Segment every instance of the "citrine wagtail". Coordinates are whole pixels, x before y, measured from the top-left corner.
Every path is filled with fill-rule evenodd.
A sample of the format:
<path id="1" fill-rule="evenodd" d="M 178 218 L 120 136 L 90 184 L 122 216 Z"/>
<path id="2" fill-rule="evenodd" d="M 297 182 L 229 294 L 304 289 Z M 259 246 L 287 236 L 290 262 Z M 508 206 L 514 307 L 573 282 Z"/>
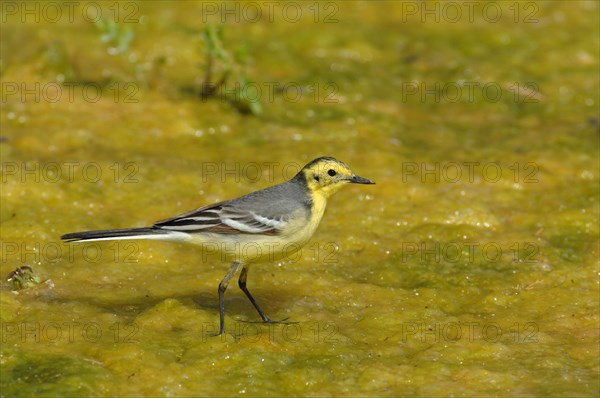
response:
<path id="1" fill-rule="evenodd" d="M 225 333 L 224 314 L 224 294 L 230 280 L 241 267 L 238 283 L 264 322 L 274 323 L 259 306 L 247 288 L 246 283 L 249 264 L 266 260 L 274 261 L 299 250 L 313 235 L 324 213 L 327 199 L 347 183 L 375 184 L 368 179 L 355 175 L 347 165 L 331 157 L 321 157 L 310 162 L 291 180 L 238 198 L 209 205 L 157 222 L 152 227 L 75 232 L 64 235 L 60 239 L 70 242 L 128 239 L 148 239 L 187 242 L 203 246 L 230 248 L 223 252 L 226 259 L 233 262 L 218 288 L 220 317 L 220 334 Z M 247 250 L 246 245 L 253 245 L 253 250 Z"/>

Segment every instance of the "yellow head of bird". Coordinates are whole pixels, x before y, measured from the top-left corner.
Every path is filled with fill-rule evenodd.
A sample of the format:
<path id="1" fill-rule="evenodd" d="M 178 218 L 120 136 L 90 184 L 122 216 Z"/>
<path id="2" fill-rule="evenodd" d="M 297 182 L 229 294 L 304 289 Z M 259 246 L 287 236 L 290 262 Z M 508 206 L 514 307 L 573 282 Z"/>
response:
<path id="1" fill-rule="evenodd" d="M 319 193 L 327 197 L 338 191 L 341 187 L 348 183 L 369 184 L 375 183 L 363 177 L 356 176 L 347 165 L 340 161 L 332 157 L 322 157 L 314 160 L 307 164 L 299 173 L 303 173 L 309 188 L 314 193 Z"/>

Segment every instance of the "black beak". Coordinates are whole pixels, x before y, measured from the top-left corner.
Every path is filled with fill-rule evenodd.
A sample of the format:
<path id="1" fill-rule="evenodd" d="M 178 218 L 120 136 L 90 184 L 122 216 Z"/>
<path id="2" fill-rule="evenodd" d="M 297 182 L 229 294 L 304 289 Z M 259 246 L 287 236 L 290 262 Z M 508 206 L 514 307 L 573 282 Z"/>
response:
<path id="1" fill-rule="evenodd" d="M 374 184 L 376 183 L 368 179 L 358 176 L 354 175 L 349 181 L 350 183 L 365 184 Z"/>

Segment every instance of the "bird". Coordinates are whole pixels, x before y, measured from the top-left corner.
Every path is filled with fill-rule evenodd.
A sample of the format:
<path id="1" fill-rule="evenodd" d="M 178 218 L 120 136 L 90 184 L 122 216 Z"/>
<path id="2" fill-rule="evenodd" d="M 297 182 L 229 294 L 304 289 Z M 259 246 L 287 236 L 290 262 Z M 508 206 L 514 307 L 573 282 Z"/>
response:
<path id="1" fill-rule="evenodd" d="M 149 227 L 87 231 L 63 234 L 60 238 L 67 242 L 82 242 L 129 239 L 145 239 L 167 241 L 186 242 L 219 251 L 232 264 L 218 286 L 219 312 L 219 336 L 225 333 L 225 312 L 224 295 L 231 279 L 240 271 L 238 285 L 265 323 L 286 323 L 273 320 L 262 310 L 248 289 L 246 283 L 250 264 L 263 261 L 276 261 L 297 251 L 309 241 L 322 219 L 328 198 L 346 184 L 376 184 L 371 180 L 358 176 L 344 163 L 332 157 L 324 156 L 315 159 L 308 163 L 290 180 L 237 198 L 212 204 L 158 221 Z"/>

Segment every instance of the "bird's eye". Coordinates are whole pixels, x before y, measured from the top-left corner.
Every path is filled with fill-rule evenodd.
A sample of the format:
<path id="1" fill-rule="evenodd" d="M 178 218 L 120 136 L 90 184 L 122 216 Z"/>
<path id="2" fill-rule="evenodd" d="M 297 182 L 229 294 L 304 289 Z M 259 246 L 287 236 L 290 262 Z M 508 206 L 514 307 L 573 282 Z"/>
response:
<path id="1" fill-rule="evenodd" d="M 328 175 L 333 177 L 334 176 L 336 175 L 336 171 L 332 169 L 329 169 L 328 171 Z"/>

